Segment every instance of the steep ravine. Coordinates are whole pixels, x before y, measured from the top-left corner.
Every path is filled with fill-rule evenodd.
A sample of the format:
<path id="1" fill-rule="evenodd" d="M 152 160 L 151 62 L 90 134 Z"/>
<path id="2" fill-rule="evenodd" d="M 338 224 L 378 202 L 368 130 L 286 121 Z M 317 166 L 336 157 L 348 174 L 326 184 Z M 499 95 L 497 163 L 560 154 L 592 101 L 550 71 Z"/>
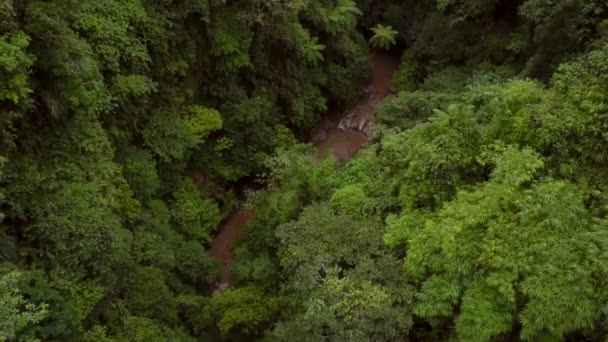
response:
<path id="1" fill-rule="evenodd" d="M 332 153 L 340 160 L 347 160 L 368 141 L 369 127 L 372 121 L 376 105 L 390 93 L 392 76 L 399 65 L 399 57 L 391 54 L 376 51 L 371 57 L 372 61 L 372 72 L 369 83 L 364 90 L 364 94 L 358 102 L 346 110 L 336 119 L 324 119 L 311 139 L 316 148 L 316 154 L 319 159 L 328 153 Z M 216 287 L 223 288 L 230 286 L 231 274 L 231 269 L 233 257 L 232 253 L 253 213 L 246 209 L 238 209 L 224 224 L 207 252 L 221 263 L 220 281 Z"/>

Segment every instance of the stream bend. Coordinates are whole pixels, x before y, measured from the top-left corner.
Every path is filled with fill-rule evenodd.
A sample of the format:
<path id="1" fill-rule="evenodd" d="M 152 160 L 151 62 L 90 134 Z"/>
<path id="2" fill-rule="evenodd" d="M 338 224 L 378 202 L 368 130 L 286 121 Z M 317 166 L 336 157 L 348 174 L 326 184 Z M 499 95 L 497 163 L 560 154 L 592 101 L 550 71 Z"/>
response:
<path id="1" fill-rule="evenodd" d="M 363 146 L 368 142 L 369 127 L 373 120 L 376 105 L 390 93 L 393 74 L 398 68 L 401 59 L 397 56 L 382 52 L 374 52 L 371 57 L 372 63 L 372 69 L 370 81 L 363 91 L 363 95 L 357 103 L 341 113 L 338 121 L 327 118 L 322 120 L 312 137 L 311 141 L 316 148 L 316 157 L 321 158 L 329 153 L 333 153 L 337 159 L 343 161 L 347 160 Z M 220 280 L 216 287 L 221 289 L 226 288 L 230 285 L 233 256 L 233 251 L 236 246 L 253 214 L 249 209 L 239 209 L 228 218 L 220 229 L 208 251 L 209 255 L 221 263 Z"/>

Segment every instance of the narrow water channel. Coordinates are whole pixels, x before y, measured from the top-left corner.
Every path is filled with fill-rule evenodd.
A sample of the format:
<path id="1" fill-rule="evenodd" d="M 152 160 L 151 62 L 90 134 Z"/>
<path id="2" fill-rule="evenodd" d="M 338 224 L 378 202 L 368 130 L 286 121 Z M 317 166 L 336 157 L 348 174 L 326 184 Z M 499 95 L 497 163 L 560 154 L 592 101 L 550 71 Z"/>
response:
<path id="1" fill-rule="evenodd" d="M 338 160 L 347 160 L 368 141 L 369 127 L 373 119 L 375 106 L 390 93 L 392 77 L 399 65 L 399 56 L 381 52 L 376 52 L 371 56 L 372 62 L 372 74 L 369 83 L 364 90 L 364 94 L 356 104 L 346 110 L 336 119 L 327 118 L 319 126 L 312 138 L 311 142 L 315 145 L 317 158 L 321 158 L 329 153 L 333 153 Z M 245 209 L 239 209 L 223 225 L 208 251 L 210 255 L 221 263 L 221 270 L 219 288 L 229 287 L 231 276 L 231 269 L 233 257 L 232 253 L 253 213 Z"/>

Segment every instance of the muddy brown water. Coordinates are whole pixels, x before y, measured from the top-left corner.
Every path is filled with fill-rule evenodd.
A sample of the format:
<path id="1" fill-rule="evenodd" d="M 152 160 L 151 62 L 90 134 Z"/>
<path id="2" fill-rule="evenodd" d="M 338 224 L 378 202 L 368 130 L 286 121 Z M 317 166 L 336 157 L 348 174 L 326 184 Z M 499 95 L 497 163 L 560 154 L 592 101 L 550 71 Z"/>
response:
<path id="1" fill-rule="evenodd" d="M 231 215 L 221 228 L 218 235 L 215 238 L 208 252 L 212 257 L 219 261 L 221 266 L 220 273 L 220 280 L 219 287 L 226 287 L 230 282 L 231 269 L 233 257 L 232 253 L 237 243 L 242 235 L 247 224 L 252 216 L 252 211 L 245 209 L 240 209 Z"/>
<path id="2" fill-rule="evenodd" d="M 364 90 L 364 94 L 356 104 L 348 108 L 335 118 L 326 118 L 321 122 L 310 140 L 316 148 L 316 158 L 321 158 L 332 152 L 338 160 L 347 160 L 363 146 L 368 142 L 369 127 L 373 119 L 375 106 L 391 92 L 391 83 L 392 77 L 399 64 L 399 56 L 380 52 L 376 52 L 371 55 L 372 63 L 372 75 L 369 83 Z M 208 251 L 209 255 L 219 261 L 221 265 L 220 281 L 217 285 L 219 289 L 228 287 L 230 283 L 233 257 L 232 253 L 243 233 L 247 224 L 253 215 L 252 211 L 245 209 L 239 209 L 223 224 Z"/>

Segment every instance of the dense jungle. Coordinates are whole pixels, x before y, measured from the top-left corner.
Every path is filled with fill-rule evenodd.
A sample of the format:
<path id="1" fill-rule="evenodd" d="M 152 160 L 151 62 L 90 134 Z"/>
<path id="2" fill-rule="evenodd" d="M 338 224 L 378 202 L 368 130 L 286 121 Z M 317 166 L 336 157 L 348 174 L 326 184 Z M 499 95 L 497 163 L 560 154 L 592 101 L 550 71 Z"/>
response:
<path id="1" fill-rule="evenodd" d="M 599 0 L 0 0 L 0 341 L 531 341 L 608 341 L 608 1 Z"/>

